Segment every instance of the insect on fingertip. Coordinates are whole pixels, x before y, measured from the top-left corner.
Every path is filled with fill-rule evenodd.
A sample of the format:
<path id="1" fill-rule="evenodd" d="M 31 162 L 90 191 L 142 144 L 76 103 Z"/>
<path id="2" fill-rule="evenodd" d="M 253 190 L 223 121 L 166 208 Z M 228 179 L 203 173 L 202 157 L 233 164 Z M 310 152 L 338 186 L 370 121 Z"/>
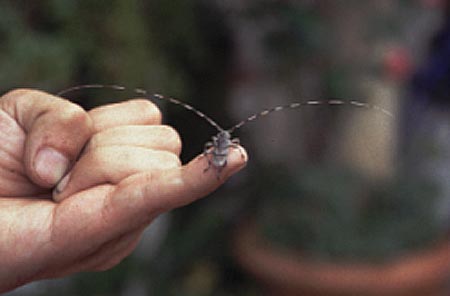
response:
<path id="1" fill-rule="evenodd" d="M 146 95 L 151 99 L 155 99 L 165 101 L 182 107 L 194 113 L 208 122 L 211 126 L 215 127 L 218 133 L 212 137 L 211 141 L 205 144 L 204 152 L 197 158 L 206 164 L 203 173 L 209 173 L 213 171 L 219 180 L 223 170 L 227 170 L 227 175 L 230 175 L 244 167 L 248 160 L 248 156 L 244 148 L 239 145 L 239 139 L 231 137 L 235 131 L 248 123 L 259 119 L 272 113 L 290 109 L 296 109 L 304 106 L 337 105 L 346 105 L 374 110 L 382 113 L 390 117 L 394 117 L 392 113 L 378 106 L 363 102 L 352 100 L 331 99 L 325 100 L 306 100 L 285 105 L 279 105 L 256 113 L 239 122 L 230 128 L 225 130 L 216 122 L 204 113 L 190 105 L 177 99 L 170 97 L 166 97 L 160 94 L 148 95 L 151 93 L 144 89 L 136 88 L 133 92 Z M 125 87 L 116 85 L 104 85 L 96 84 L 94 85 L 82 85 L 70 88 L 59 93 L 60 94 L 66 93 L 75 90 L 79 90 L 85 88 L 110 88 L 118 90 L 125 90 Z M 201 160 L 205 157 L 206 161 Z M 238 150 L 238 153 L 233 152 Z M 230 167 L 228 171 L 227 166 Z"/>

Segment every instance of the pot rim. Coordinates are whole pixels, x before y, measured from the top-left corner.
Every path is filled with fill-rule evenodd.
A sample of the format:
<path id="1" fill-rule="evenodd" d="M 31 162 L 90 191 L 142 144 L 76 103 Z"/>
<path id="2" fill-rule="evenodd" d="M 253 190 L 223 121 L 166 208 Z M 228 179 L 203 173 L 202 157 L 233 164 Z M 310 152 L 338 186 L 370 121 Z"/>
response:
<path id="1" fill-rule="evenodd" d="M 402 295 L 406 291 L 417 292 L 433 287 L 446 285 L 450 278 L 450 239 L 446 239 L 424 250 L 405 255 L 387 263 L 380 264 L 360 263 L 335 263 L 316 261 L 306 259 L 300 254 L 295 254 L 281 251 L 275 248 L 257 233 L 255 223 L 248 223 L 240 224 L 234 235 L 233 248 L 234 255 L 243 268 L 259 279 L 283 287 L 290 285 L 296 287 L 294 290 L 306 289 L 318 291 L 324 291 L 362 293 L 359 295 L 366 295 L 367 291 L 372 291 L 374 295 Z"/>

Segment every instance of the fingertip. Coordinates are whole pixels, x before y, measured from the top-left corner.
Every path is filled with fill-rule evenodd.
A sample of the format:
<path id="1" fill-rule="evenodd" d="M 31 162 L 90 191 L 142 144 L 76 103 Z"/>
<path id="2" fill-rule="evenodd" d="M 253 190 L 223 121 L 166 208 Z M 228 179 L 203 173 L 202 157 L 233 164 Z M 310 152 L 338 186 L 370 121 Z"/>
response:
<path id="1" fill-rule="evenodd" d="M 226 174 L 226 178 L 228 178 L 235 174 L 241 170 L 245 167 L 248 161 L 248 154 L 246 150 L 241 146 L 237 146 L 230 150 L 230 152 L 227 161 L 227 165 L 224 169 L 224 174 Z"/>
<path id="2" fill-rule="evenodd" d="M 245 149 L 241 146 L 236 146 L 229 150 L 226 165 L 222 167 L 215 167 L 211 162 L 211 155 L 202 154 L 195 158 L 193 162 L 196 161 L 202 163 L 203 168 L 203 172 L 207 178 L 215 177 L 215 179 L 219 179 L 223 183 L 230 177 L 238 172 L 246 166 L 248 159 L 248 155 Z"/>
<path id="3" fill-rule="evenodd" d="M 182 168 L 180 176 L 183 182 L 178 182 L 181 186 L 180 192 L 184 191 L 184 195 L 178 204 L 176 202 L 173 207 L 177 207 L 185 205 L 206 196 L 215 190 L 229 179 L 233 175 L 245 167 L 248 160 L 248 155 L 245 149 L 240 146 L 230 149 L 226 165 L 221 168 L 214 167 L 210 162 L 210 155 L 201 154 L 195 158 L 183 167 Z"/>

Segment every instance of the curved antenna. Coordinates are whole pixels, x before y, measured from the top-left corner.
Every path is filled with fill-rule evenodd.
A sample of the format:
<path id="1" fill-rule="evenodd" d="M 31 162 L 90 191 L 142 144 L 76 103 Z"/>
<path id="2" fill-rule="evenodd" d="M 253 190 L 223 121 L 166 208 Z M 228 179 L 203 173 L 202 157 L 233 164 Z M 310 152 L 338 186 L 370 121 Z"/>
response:
<path id="1" fill-rule="evenodd" d="M 125 91 L 126 89 L 125 87 L 117 85 L 112 85 L 92 84 L 85 84 L 83 85 L 79 85 L 68 88 L 56 93 L 56 96 L 61 96 L 71 92 L 86 89 L 98 89 L 107 88 L 120 91 Z"/>
<path id="2" fill-rule="evenodd" d="M 193 112 L 198 116 L 204 119 L 211 125 L 219 131 L 225 131 L 221 126 L 208 116 L 199 110 L 190 105 L 179 100 L 171 97 L 166 97 L 160 94 L 150 94 L 147 90 L 139 88 L 130 89 L 130 90 L 136 94 L 145 96 L 145 97 L 151 99 L 149 100 L 155 99 L 163 101 L 167 101 L 174 104 L 179 105 Z M 75 91 L 86 89 L 111 89 L 119 91 L 125 91 L 129 89 L 126 87 L 118 85 L 89 84 L 75 86 L 65 89 L 61 91 L 56 94 L 57 96 L 61 96 L 70 92 Z"/>
<path id="3" fill-rule="evenodd" d="M 241 121 L 227 130 L 230 134 L 244 125 L 259 118 L 267 115 L 271 113 L 281 111 L 287 109 L 294 109 L 306 106 L 331 105 L 348 105 L 360 108 L 371 109 L 380 112 L 389 117 L 394 117 L 392 113 L 389 111 L 376 105 L 371 104 L 353 100 L 346 101 L 338 99 L 332 99 L 328 100 L 310 100 L 302 102 L 296 102 L 284 105 L 278 106 L 258 112 Z"/>

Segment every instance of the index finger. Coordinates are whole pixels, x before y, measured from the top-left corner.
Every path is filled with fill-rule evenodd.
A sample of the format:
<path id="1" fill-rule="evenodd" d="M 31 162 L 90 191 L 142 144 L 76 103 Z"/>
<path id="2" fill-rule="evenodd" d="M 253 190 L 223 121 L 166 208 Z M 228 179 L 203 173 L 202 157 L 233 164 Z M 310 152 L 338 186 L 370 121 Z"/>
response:
<path id="1" fill-rule="evenodd" d="M 126 215 L 129 222 L 129 216 L 134 217 L 145 216 L 146 213 L 153 213 L 152 218 L 155 215 L 189 204 L 207 195 L 212 192 L 225 182 L 229 177 L 245 167 L 247 160 L 247 155 L 244 149 L 240 146 L 237 148 L 232 148 L 228 157 L 228 163 L 221 171 L 219 177 L 214 167 L 205 172 L 208 162 L 207 158 L 201 155 L 182 167 L 158 172 L 145 172 L 131 176 L 120 183 L 112 196 L 109 204 L 111 209 L 115 209 L 122 212 L 120 216 Z"/>
<path id="2" fill-rule="evenodd" d="M 205 173 L 204 170 L 208 163 L 206 157 L 199 156 L 186 165 L 182 167 L 158 171 L 140 173 L 130 176 L 116 185 L 107 184 L 95 187 L 89 192 L 81 192 L 59 204 L 54 219 L 53 244 L 63 245 L 67 256 L 71 254 L 79 254 L 80 249 L 87 251 L 108 241 L 145 225 L 161 213 L 191 203 L 213 191 L 227 180 L 232 175 L 244 167 L 246 163 L 247 157 L 245 150 L 241 149 L 232 149 L 228 158 L 228 163 L 218 179 L 214 167 Z M 73 244 L 73 237 L 79 242 L 90 242 L 81 244 Z M 73 223 L 75 218 L 78 223 Z"/>

